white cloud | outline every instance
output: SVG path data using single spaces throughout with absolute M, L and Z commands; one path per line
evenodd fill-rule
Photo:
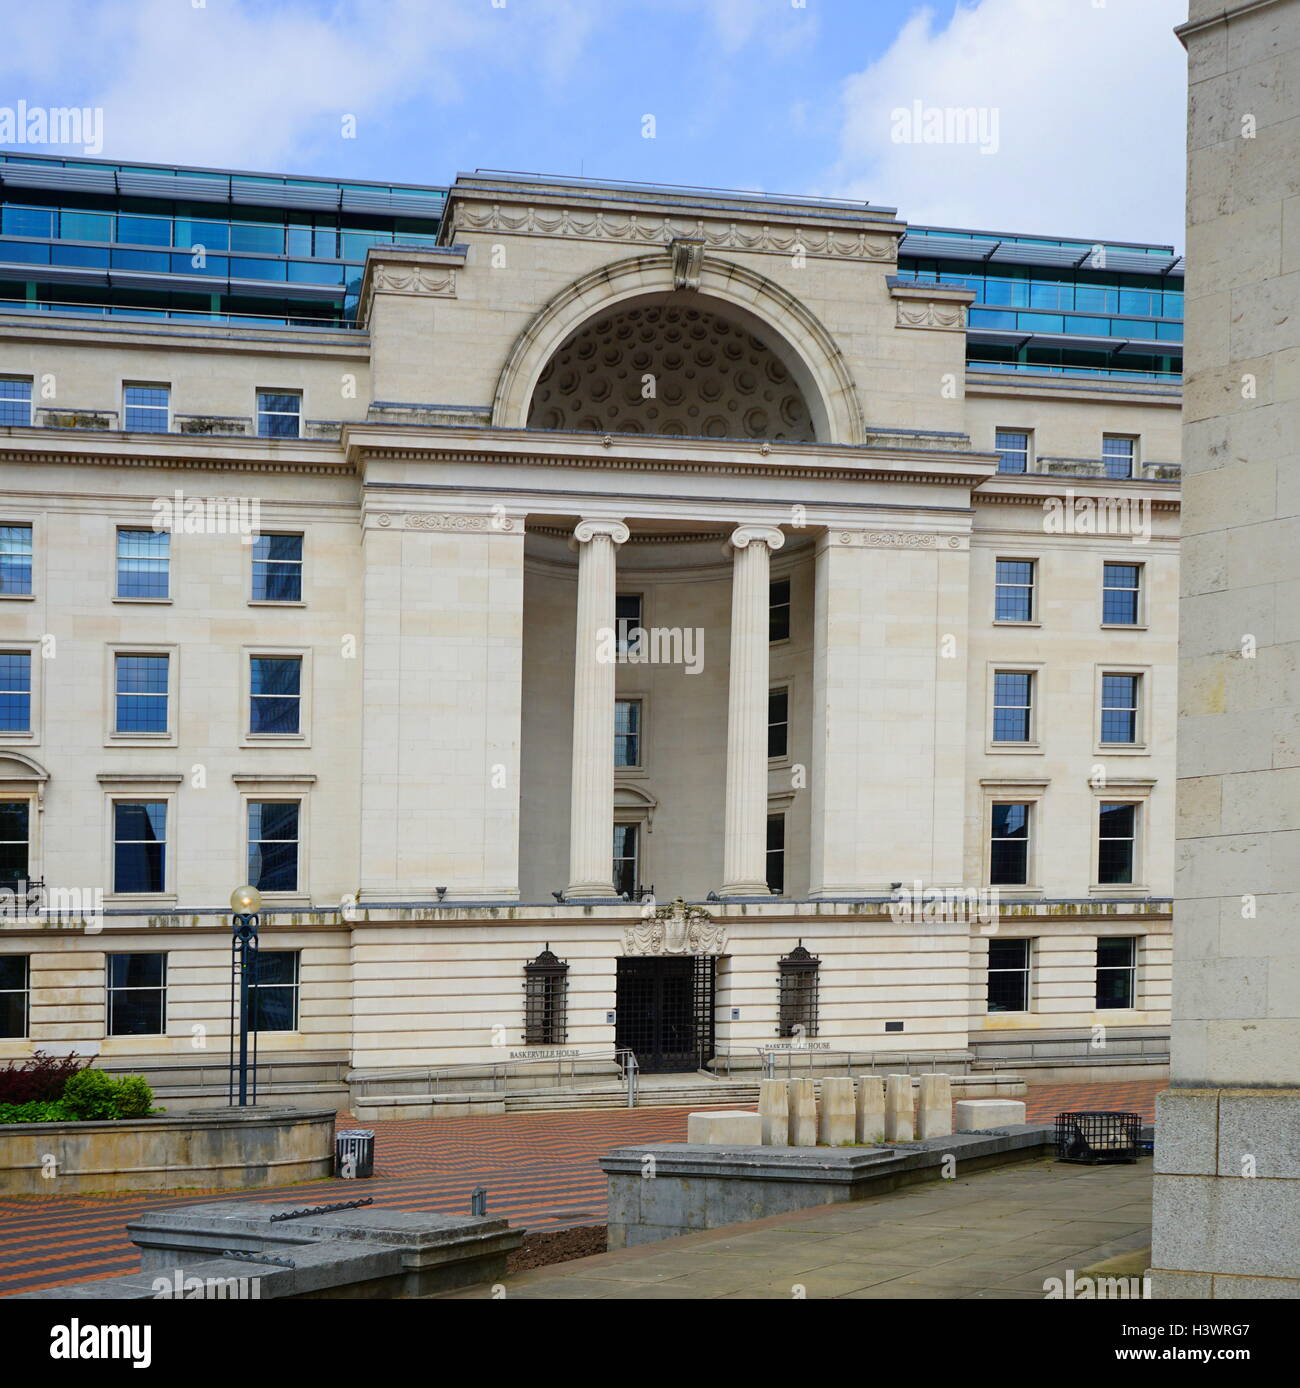
M 37 42 L 16 41 L 0 58 L 0 80 L 6 93 L 49 104 L 103 107 L 104 157 L 263 169 L 299 167 L 338 148 L 344 115 L 353 114 L 361 142 L 411 101 L 437 112 L 466 97 L 487 71 L 497 75 L 528 69 L 553 85 L 564 83 L 603 15 L 585 0 L 547 0 L 545 6 L 466 4 L 461 0 L 352 0 L 347 6 L 295 0 L 272 4 L 257 0 L 133 0 L 129 6 L 87 4 L 85 0 L 45 0 Z M 60 55 L 58 65 L 44 60 L 49 53 Z
M 909 222 L 1097 238 L 1182 243 L 1185 169 L 1186 56 L 1172 29 L 1186 18 L 1186 0 L 994 0 L 976 0 L 958 8 L 944 28 L 927 7 L 908 20 L 885 55 L 843 83 L 839 159 L 823 178 L 821 192 L 895 206 Z M 981 142 L 909 143 L 891 139 L 907 125 L 893 113 L 914 110 L 917 101 L 925 108 L 975 109 L 984 113 L 984 146 L 996 132 L 996 152 L 980 153 Z

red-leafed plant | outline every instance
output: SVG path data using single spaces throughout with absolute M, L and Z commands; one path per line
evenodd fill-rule
M 11 1104 L 20 1105 L 35 1102 L 52 1102 L 61 1098 L 68 1080 L 88 1066 L 89 1062 L 73 1053 L 58 1058 L 37 1050 L 31 1059 L 26 1061 L 11 1061 L 8 1065 L 0 1066 L 0 1105 Z

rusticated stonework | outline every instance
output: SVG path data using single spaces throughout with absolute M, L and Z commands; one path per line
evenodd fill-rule
M 792 226 L 751 225 L 746 223 L 701 219 L 691 222 L 632 214 L 621 216 L 603 212 L 585 213 L 563 208 L 554 209 L 529 207 L 514 212 L 495 203 L 488 207 L 463 207 L 458 212 L 455 230 L 491 231 L 668 246 L 679 239 L 700 239 L 707 248 L 755 251 L 820 258 L 859 259 L 880 262 L 895 262 L 897 242 L 893 236 Z

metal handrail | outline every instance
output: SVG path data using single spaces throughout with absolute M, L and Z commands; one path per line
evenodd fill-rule
M 895 1071 L 911 1074 L 914 1064 L 920 1069 L 928 1068 L 933 1074 L 941 1064 L 949 1070 L 955 1065 L 961 1067 L 961 1073 L 968 1074 L 974 1057 L 971 1052 L 836 1051 L 817 1049 L 805 1045 L 778 1049 L 772 1047 L 758 1046 L 742 1048 L 739 1054 L 756 1054 L 765 1078 L 778 1078 L 778 1069 L 783 1068 L 788 1079 L 798 1067 L 811 1073 L 814 1067 L 824 1073 L 839 1071 L 849 1073 L 889 1066 Z M 722 1060 L 727 1076 L 731 1076 L 730 1053 L 720 1053 L 713 1058 L 715 1066 Z M 801 1065 L 796 1066 L 795 1057 L 802 1057 Z

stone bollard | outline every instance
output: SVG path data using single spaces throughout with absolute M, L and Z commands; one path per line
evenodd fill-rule
M 882 1077 L 873 1074 L 859 1077 L 856 1112 L 856 1139 L 859 1143 L 876 1144 L 883 1141 L 885 1129 L 885 1085 Z
M 1003 1099 L 962 1099 L 956 1103 L 956 1130 L 960 1133 L 977 1132 L 1025 1124 L 1026 1106 L 1022 1101 Z
M 689 1113 L 687 1141 L 693 1144 L 722 1144 L 742 1146 L 761 1146 L 761 1120 L 759 1114 L 737 1111 Z
M 817 1108 L 814 1082 L 810 1079 L 795 1079 L 788 1082 L 789 1122 L 789 1144 L 798 1147 L 811 1147 L 817 1144 Z
M 920 1076 L 919 1085 L 918 1124 L 918 1137 L 922 1139 L 945 1137 L 953 1134 L 951 1080 L 947 1074 L 929 1074 Z
M 768 1079 L 759 1082 L 759 1114 L 762 1120 L 762 1146 L 790 1146 L 790 1119 L 789 1082 L 784 1080 Z
M 820 1110 L 818 1128 L 818 1143 L 831 1146 L 839 1146 L 854 1143 L 856 1134 L 856 1106 L 854 1081 L 847 1077 L 826 1077 L 821 1082 Z
M 886 1077 L 885 1098 L 885 1137 L 887 1142 L 909 1142 L 913 1140 L 912 1081 L 910 1075 L 891 1074 Z

